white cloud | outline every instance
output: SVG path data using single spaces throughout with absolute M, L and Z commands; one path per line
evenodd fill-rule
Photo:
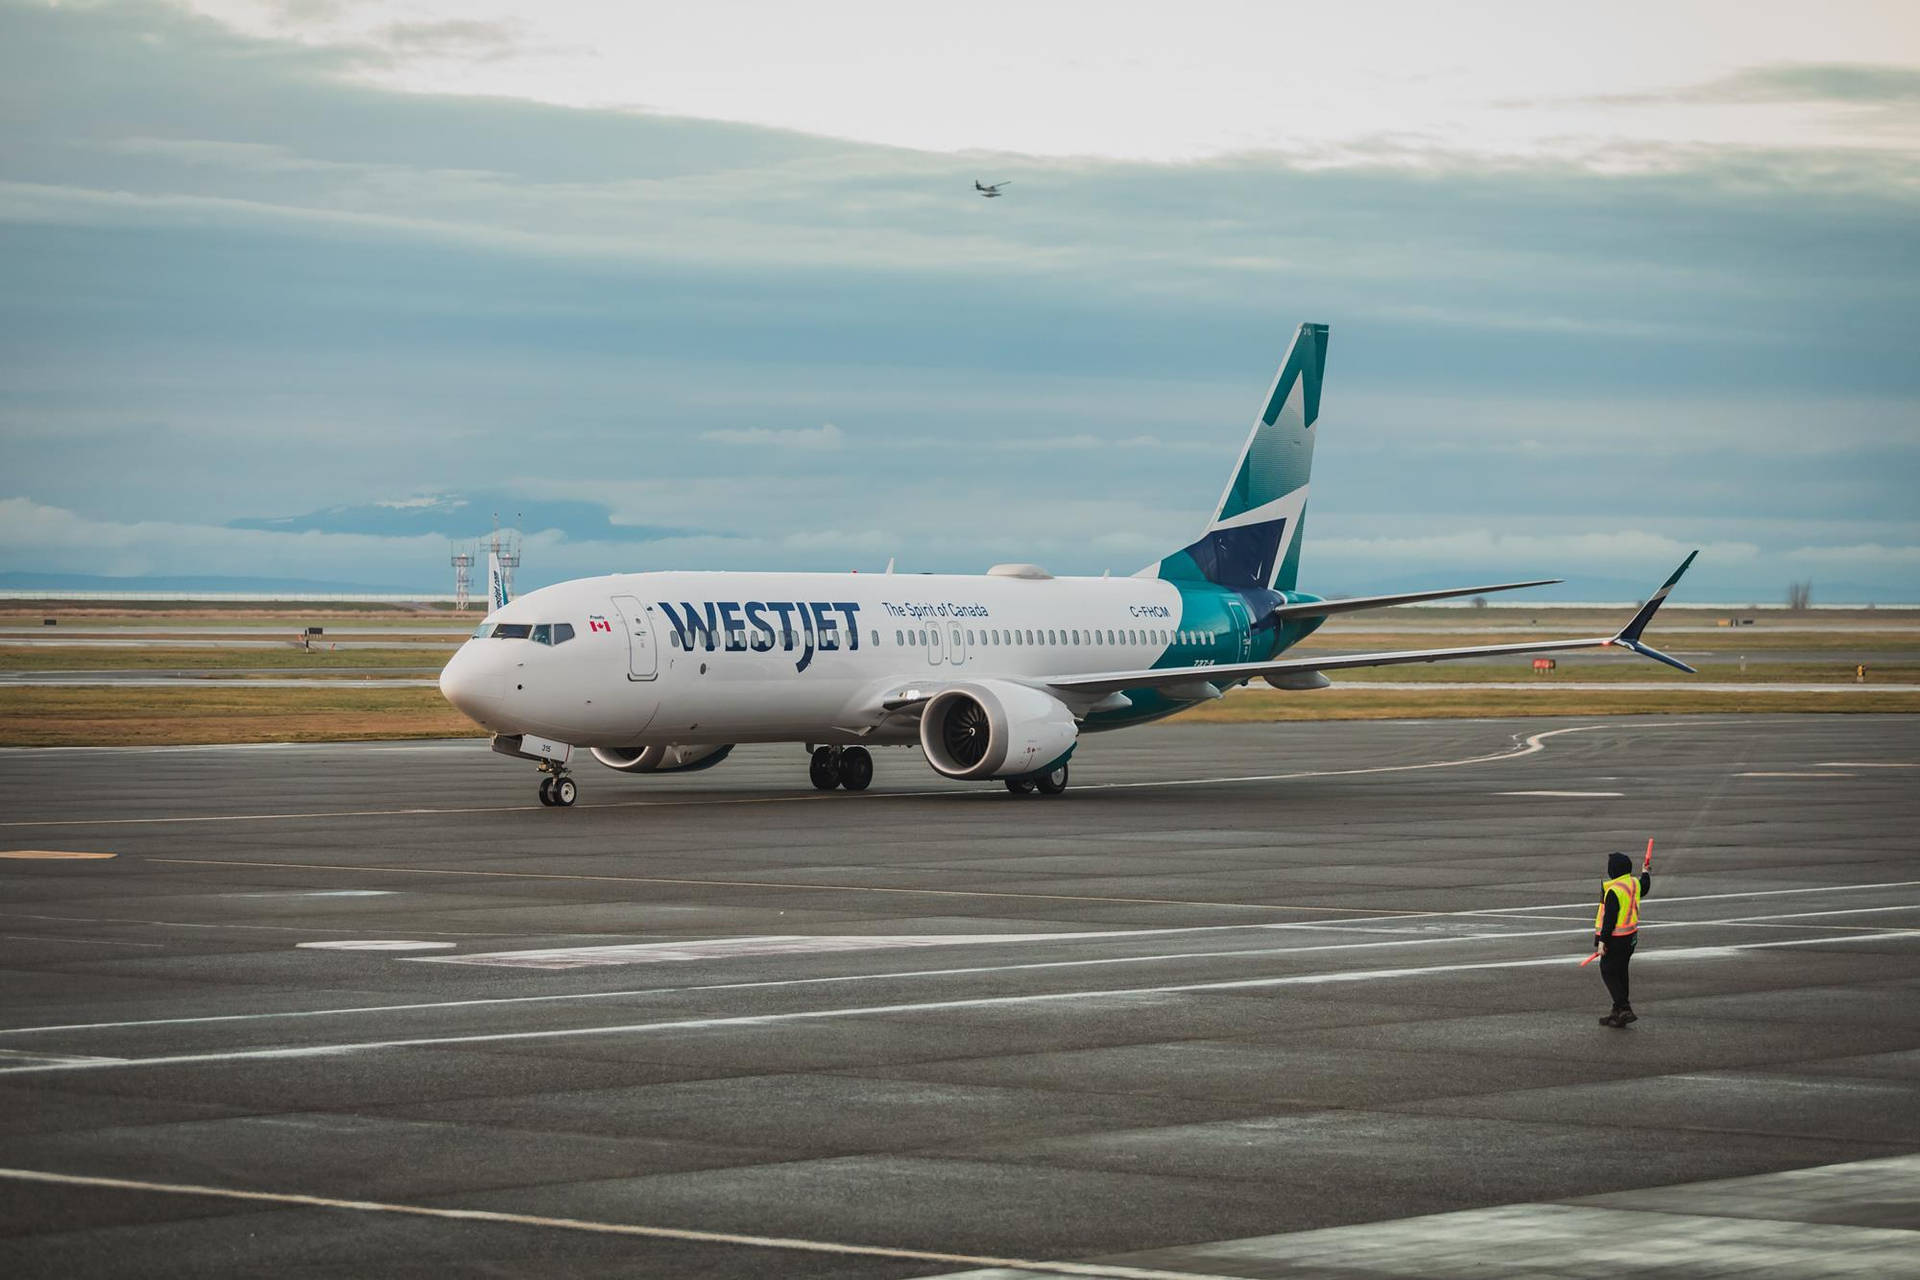
M 844 433 L 834 424 L 826 423 L 818 428 L 777 429 L 769 428 L 725 428 L 706 431 L 700 434 L 703 440 L 719 443 L 752 446 L 767 446 L 786 449 L 821 450 L 839 450 L 844 444 Z
M 1912 571 L 1920 569 L 1920 545 L 1890 546 L 1878 544 L 1862 544 L 1846 546 L 1799 547 L 1783 553 L 1782 559 L 1795 564 L 1854 574 L 1869 574 L 1890 571 Z
M 1117 449 L 1160 449 L 1176 447 L 1151 434 L 1140 434 L 1116 439 L 1097 436 L 1090 433 L 1078 433 L 1065 436 L 1026 436 L 996 441 L 993 447 L 1006 451 L 1095 451 Z
M 1616 139 L 1665 142 L 1852 141 L 1848 114 L 1803 101 L 1674 95 L 1674 87 L 1722 81 L 1746 68 L 1784 63 L 1911 62 L 1920 57 L 1920 29 L 1903 7 L 1866 0 L 1827 0 L 1816 23 L 1803 10 L 1706 0 L 1622 0 L 1603 9 L 1482 0 L 1469 11 L 1411 0 L 1311 6 L 1189 0 L 1173 19 L 1162 6 L 1035 5 L 1019 0 L 904 6 L 885 0 L 823 0 L 802 7 L 724 0 L 695 5 L 608 6 L 600 0 L 402 0 L 322 9 L 290 24 L 283 0 L 189 0 L 193 7 L 251 32 L 362 50 L 361 77 L 412 92 L 514 97 L 586 107 L 644 110 L 762 124 L 924 150 L 1177 160 L 1276 149 L 1335 163 L 1379 162 L 1385 140 L 1413 156 L 1436 139 L 1493 157 L 1562 154 Z M 984 157 L 978 178 L 1009 176 Z M 1003 205 L 1028 197 L 1017 185 Z

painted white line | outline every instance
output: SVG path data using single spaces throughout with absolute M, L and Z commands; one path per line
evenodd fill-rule
M 1299 948 L 1244 948 L 1224 951 L 1095 958 L 999 965 L 614 990 L 317 1009 L 0 1028 L 0 1035 L 11 1035 L 325 1017 L 637 998 L 688 993 L 980 975 L 992 973 L 1245 956 L 1260 957 L 1304 951 L 1525 938 L 1591 931 L 1583 915 L 1565 929 L 1442 936 L 1431 935 L 1384 944 L 1337 944 Z M 1179 934 L 1260 931 L 1372 932 L 1351 927 L 1368 921 L 1368 917 L 1334 924 L 1280 922 L 1123 931 L 1123 937 L 1134 938 Z M 1658 900 L 1666 902 L 1797 895 L 1816 892 L 1911 887 L 1920 880 L 1704 895 Z M 1589 903 L 1371 917 L 1379 922 L 1402 923 L 1411 920 L 1462 920 L 1571 907 L 1591 908 Z M 1648 923 L 1648 930 L 1745 924 L 1762 916 L 1728 920 Z M 415 963 L 441 963 L 450 957 L 409 957 Z M 1518 921 L 1537 922 L 1523 915 Z
M 470 1209 L 449 1208 L 106 1177 L 74 1175 L 19 1168 L 0 1168 L 0 1178 L 23 1182 L 167 1194 L 339 1210 L 400 1215 L 795 1252 L 880 1258 L 1029 1272 L 1034 1274 L 1100 1277 L 1110 1280 L 1228 1280 L 1220 1275 L 1147 1269 L 1126 1266 L 1019 1259 L 781 1237 L 763 1236 Z
M 1734 924 L 1860 914 L 1876 914 L 1920 910 L 1920 904 L 1905 903 L 1883 906 L 1819 911 L 1773 914 L 1734 918 L 1715 923 Z
M 1838 1090 L 1868 1092 L 1896 1092 L 1904 1095 L 1912 1093 L 1912 1085 L 1898 1082 L 1873 1083 L 1851 1080 L 1800 1080 L 1760 1073 L 1749 1075 L 1721 1075 L 1696 1073 L 1656 1077 L 1661 1080 L 1672 1080 L 1751 1087 L 1808 1089 L 1813 1090 Z
M 943 1012 L 1075 1001 L 1088 1002 L 1211 991 L 1242 991 L 1413 978 L 1467 972 L 1544 967 L 1570 968 L 1578 958 L 1563 954 L 1549 957 L 1369 970 L 1350 970 L 1221 981 L 942 1000 L 570 1028 L 395 1039 L 259 1049 L 178 1054 L 106 1062 L 0 1068 L 1 1075 L 340 1056 L 382 1050 L 571 1039 L 750 1026 L 757 1027 L 827 1019 Z M 1812 945 L 1831 946 L 1857 942 L 1920 939 L 1920 930 L 1898 930 L 1833 938 L 1800 939 L 1649 951 L 1640 962 L 1729 958 L 1753 951 Z
M 1910 762 L 1817 762 L 1815 767 L 1824 768 L 1850 768 L 1905 769 L 1920 768 L 1920 763 Z
M 1498 796 L 1525 797 L 1594 798 L 1623 798 L 1625 793 L 1614 791 L 1571 791 L 1549 790 L 1520 790 L 1489 793 Z
M 148 949 L 164 949 L 164 944 L 154 944 L 113 939 L 48 935 L 24 935 L 8 933 L 0 934 L 0 938 L 23 941 L 96 945 L 125 946 Z
M 42 1063 L 57 1065 L 71 1065 L 93 1063 L 108 1063 L 122 1061 L 121 1059 L 84 1055 L 72 1055 L 37 1053 L 16 1050 L 0 1050 L 0 1061 Z
M 221 894 L 222 898 L 260 898 L 393 896 L 396 891 L 384 890 L 349 889 L 339 890 L 291 890 L 256 892 L 241 892 Z
M 1076 788 L 1081 791 L 1140 789 L 1268 782 L 1453 768 L 1525 757 L 1545 750 L 1545 740 L 1565 734 L 1594 731 L 1610 726 L 1595 724 L 1560 728 L 1531 735 L 1510 749 L 1461 759 L 1347 769 L 1185 779 L 1170 779 L 1088 784 Z M 39 827 L 167 825 L 210 823 L 291 821 L 361 817 L 445 816 L 516 812 L 539 812 L 539 805 L 498 805 L 283 813 L 168 816 L 138 818 L 33 820 L 0 822 L 0 829 Z M 814 792 L 758 796 L 715 795 L 669 799 L 619 801 L 583 806 L 588 809 L 609 809 L 797 803 L 841 803 L 846 798 Z M 1005 797 L 1003 788 L 949 788 L 935 790 L 863 793 L 860 801 L 937 797 Z M 1662 727 L 1642 724 L 1635 728 Z
M 882 950 L 979 945 L 1002 945 L 1131 937 L 1145 931 L 1019 934 L 901 935 L 779 935 L 476 953 L 422 958 L 428 962 L 551 970 L 766 956 L 838 954 Z
M 1747 778 L 1775 778 L 1794 779 L 1817 778 L 1838 778 L 1853 777 L 1851 773 L 1827 772 L 1752 771 L 1738 773 L 1731 776 Z
M 18 912 L 0 912 L 0 918 L 73 923 L 131 924 L 165 928 L 310 933 L 363 933 L 404 932 L 398 929 L 384 930 L 376 926 L 361 925 L 351 929 L 306 925 L 262 925 L 225 922 L 195 922 L 113 917 L 74 917 Z M 497 933 L 413 930 L 405 930 L 410 933 L 429 933 L 436 936 L 462 938 L 491 938 L 501 936 Z M 577 935 L 591 937 L 612 936 L 616 935 Z
M 1668 904 L 1681 902 L 1714 901 L 1759 897 L 1791 896 L 1820 893 L 1908 888 L 1920 885 L 1920 879 L 1908 881 L 1826 885 L 1755 891 L 1741 891 L 1706 894 L 1669 896 L 1654 894 L 1647 901 Z M 1589 899 L 1584 901 L 1524 907 L 1489 908 L 1468 912 L 1450 913 L 1464 916 L 1497 915 L 1583 907 L 1592 910 L 1596 900 Z
M 296 943 L 298 949 L 330 950 L 365 952 L 397 952 L 444 949 L 455 947 L 455 943 L 447 942 L 392 939 L 394 940 L 352 940 L 312 941 Z

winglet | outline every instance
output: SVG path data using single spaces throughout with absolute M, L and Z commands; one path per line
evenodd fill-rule
M 1677 569 L 1637 612 L 1627 625 L 1609 642 L 1688 673 L 1697 673 L 1695 669 L 1676 659 L 1641 643 L 1640 636 L 1670 592 L 1690 566 L 1699 553 L 1697 549 L 1690 553 Z

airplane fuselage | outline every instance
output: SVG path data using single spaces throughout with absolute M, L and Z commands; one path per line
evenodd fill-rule
M 1152 578 L 1056 578 L 1042 576 L 659 572 L 580 579 L 533 591 L 491 614 L 450 663 L 441 684 L 455 705 L 495 734 L 533 734 L 584 747 L 791 741 L 822 743 L 914 742 L 915 722 L 875 711 L 888 692 L 920 681 L 1000 678 L 1036 685 L 1058 676 L 1162 667 L 1202 667 L 1270 658 L 1312 629 L 1307 622 L 1255 628 L 1254 619 L 1287 595 Z M 1112 729 L 1163 717 L 1195 702 L 1147 688 L 1086 715 L 1082 730 Z M 561 623 L 572 635 L 552 643 Z

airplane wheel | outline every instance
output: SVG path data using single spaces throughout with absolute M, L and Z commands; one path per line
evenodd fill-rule
M 811 758 L 809 771 L 812 784 L 817 790 L 828 791 L 835 789 L 840 784 L 840 769 L 831 748 L 822 747 L 815 750 Z
M 1035 789 L 1035 783 L 1032 778 L 1026 777 L 1005 779 L 1005 785 L 1009 792 L 1016 795 L 1031 795 Z
M 575 804 L 578 794 L 578 786 L 574 779 L 566 776 L 555 780 L 551 789 L 552 803 L 559 807 L 570 807 Z
M 543 776 L 540 781 L 538 789 L 539 802 L 544 806 L 552 806 L 554 802 L 551 791 L 553 779 L 547 776 Z
M 1048 795 L 1058 795 L 1066 789 L 1069 775 L 1068 766 L 1063 763 L 1036 776 L 1035 781 L 1040 793 Z
M 852 792 L 864 791 L 872 781 L 874 770 L 872 757 L 865 748 L 853 747 L 843 751 L 840 761 L 839 774 L 840 785 Z

